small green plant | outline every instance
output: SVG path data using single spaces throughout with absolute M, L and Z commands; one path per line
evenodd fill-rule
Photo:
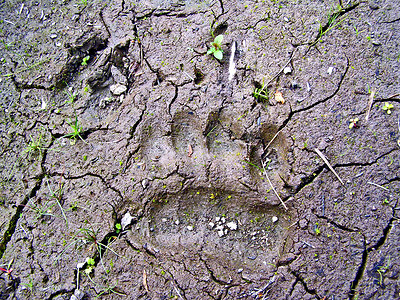
M 78 94 L 77 92 L 74 92 L 72 87 L 68 87 L 68 88 L 65 92 L 66 95 L 68 96 L 69 100 L 66 100 L 65 103 L 67 103 L 71 104 L 75 101 Z
M 55 203 L 52 203 L 51 205 L 50 201 L 46 201 L 44 204 L 36 202 L 36 203 L 31 199 L 30 199 L 27 204 L 27 208 L 33 211 L 36 215 L 35 220 L 37 221 L 43 217 L 46 216 L 54 216 L 52 213 L 52 209 L 55 205 Z
M 84 6 L 87 6 L 88 2 L 88 0 L 80 0 L 80 4 Z
M 223 39 L 223 35 L 218 35 L 211 44 L 212 47 L 207 51 L 207 53 L 208 55 L 213 54 L 215 58 L 219 59 L 217 60 L 222 60 L 223 56 L 222 43 Z
M 95 265 L 95 260 L 93 258 L 87 257 L 86 259 L 87 267 L 84 272 L 88 275 L 91 273 Z
M 315 234 L 318 235 L 322 232 L 321 231 L 319 228 L 319 224 L 317 222 L 314 227 Z
M 35 140 L 30 134 L 30 141 L 28 145 L 23 151 L 24 154 L 25 152 L 28 156 L 26 157 L 29 159 L 34 155 L 39 154 L 39 160 L 41 156 L 42 158 L 42 150 L 46 149 L 42 146 L 43 141 L 42 140 L 43 137 L 41 132 L 39 134 Z
M 30 289 L 29 290 L 29 291 L 31 295 L 33 294 L 33 290 L 34 286 L 33 281 L 31 275 L 29 275 L 29 283 L 22 283 L 20 284 Z
M 259 88 L 255 87 L 255 88 L 252 95 L 256 100 L 256 101 L 264 103 L 268 101 L 269 99 L 268 91 L 267 90 L 264 81 L 264 77 L 263 80 L 261 88 Z
M 393 104 L 391 104 L 387 102 L 385 102 L 384 107 L 383 105 L 382 110 L 386 111 L 389 116 L 391 114 L 391 110 L 394 108 Z
M 104 269 L 107 273 L 107 270 L 103 262 L 103 258 L 105 254 L 109 251 L 118 256 L 122 257 L 109 247 L 112 243 L 111 240 L 116 238 L 115 236 L 111 236 L 105 244 L 103 241 L 99 241 L 99 237 L 98 237 L 100 229 L 96 230 L 95 231 L 91 225 L 87 228 L 81 228 L 71 237 L 71 241 L 63 250 L 57 257 L 55 261 L 56 263 L 60 259 L 67 250 L 74 246 L 78 249 L 84 247 L 88 247 L 88 251 L 94 250 L 95 254 L 93 255 L 94 259 L 98 256 L 100 258 L 100 262 Z
M 349 129 L 350 129 L 354 128 L 352 127 L 357 128 L 357 123 L 359 120 L 359 118 L 353 118 L 355 119 L 350 119 Z
M 319 28 L 319 32 L 315 40 L 311 45 L 312 46 L 313 46 L 319 43 L 322 39 L 328 32 L 342 23 L 345 19 L 338 21 L 338 19 L 343 13 L 343 8 L 339 5 L 338 4 L 337 11 L 333 13 L 329 16 L 328 21 L 326 25 L 322 26 L 321 22 Z
M 75 144 L 78 137 L 85 143 L 86 143 L 81 136 L 82 130 L 76 115 L 74 123 L 72 120 L 68 121 L 65 121 L 70 125 L 71 131 L 71 132 L 63 136 L 64 137 L 70 138 L 70 144 L 73 145 Z
M 90 60 L 90 56 L 88 55 L 89 56 L 85 56 L 82 61 L 81 65 L 83 66 L 87 66 L 88 61 Z
M 116 227 L 116 232 L 117 234 L 121 232 L 122 227 L 120 223 L 118 223 L 114 226 Z
M 97 298 L 96 299 L 102 295 L 112 293 L 121 296 L 126 296 L 126 294 L 119 292 L 118 292 L 114 289 L 117 287 L 118 281 L 116 285 L 112 286 L 107 283 L 109 282 L 106 282 L 106 286 L 101 285 L 97 283 L 91 278 L 89 274 L 87 274 L 87 275 L 89 279 L 97 288 L 101 289 L 101 290 L 95 298 Z
M 49 191 L 49 198 L 55 200 L 57 204 L 60 209 L 62 215 L 66 223 L 66 227 L 68 228 L 68 221 L 64 210 L 61 204 L 62 199 L 63 195 L 63 188 L 64 184 L 61 181 L 61 176 L 60 179 L 59 184 L 57 189 L 53 191 L 51 188 L 49 181 L 47 179 L 47 183 Z

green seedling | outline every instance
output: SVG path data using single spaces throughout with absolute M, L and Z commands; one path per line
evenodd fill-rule
M 111 239 L 116 239 L 113 236 L 109 238 L 107 243 L 105 244 L 100 241 L 98 236 L 100 229 L 94 230 L 92 226 L 88 228 L 81 228 L 71 237 L 71 241 L 63 250 L 57 257 L 55 261 L 56 263 L 67 250 L 74 246 L 78 249 L 84 247 L 88 247 L 88 251 L 94 249 L 95 253 L 93 257 L 98 256 L 103 267 L 104 271 L 108 272 L 107 271 L 103 262 L 104 255 L 109 251 L 118 256 L 123 257 L 110 248 L 111 243 L 112 245 Z
M 81 136 L 82 130 L 76 115 L 74 123 L 72 120 L 69 121 L 65 121 L 70 125 L 71 131 L 71 132 L 63 136 L 64 137 L 70 138 L 70 144 L 73 145 L 75 144 L 78 137 L 85 143 L 86 143 Z
M 81 65 L 83 66 L 87 66 L 87 62 L 90 60 L 90 56 L 88 55 L 89 56 L 85 56 L 82 61 Z
M 122 227 L 120 223 L 118 223 L 114 226 L 116 227 L 116 232 L 117 234 L 121 232 Z
M 350 129 L 354 128 L 352 127 L 357 128 L 357 123 L 359 120 L 359 118 L 353 118 L 355 119 L 350 119 L 349 129 Z
M 256 101 L 265 103 L 266 102 L 270 99 L 269 98 L 268 92 L 266 88 L 266 86 L 264 82 L 264 78 L 263 77 L 261 89 L 256 87 L 252 94 Z
M 322 232 L 321 231 L 319 228 L 319 224 L 317 222 L 314 227 L 315 234 L 318 235 Z
M 69 100 L 66 100 L 65 103 L 67 103 L 71 104 L 75 101 L 78 94 L 77 92 L 74 92 L 72 87 L 68 87 L 68 88 L 65 92 L 66 95 L 68 96 Z
M 85 272 L 88 276 L 91 273 L 95 265 L 95 260 L 92 258 L 88 257 L 86 258 L 87 268 L 86 267 Z
M 23 151 L 24 154 L 25 152 L 28 156 L 26 157 L 29 159 L 34 155 L 39 154 L 39 158 L 42 157 L 42 150 L 46 149 L 43 147 L 42 146 L 42 134 L 40 133 L 36 139 L 32 138 L 31 134 L 30 136 L 30 140 L 31 140 L 28 145 Z
M 52 209 L 55 205 L 55 203 L 51 204 L 48 200 L 45 204 L 34 203 L 31 198 L 27 204 L 27 208 L 28 208 L 34 212 L 35 212 L 36 216 L 35 219 L 36 221 L 45 216 L 54 216 L 52 213 Z
M 49 182 L 47 179 L 47 183 L 50 195 L 49 193 L 49 195 L 50 199 L 54 199 L 59 207 L 64 219 L 66 223 L 67 229 L 68 227 L 68 221 L 66 215 L 62 206 L 61 203 L 63 195 L 63 188 L 64 184 L 62 183 L 61 182 L 61 176 L 60 179 L 58 189 L 53 191 L 50 186 Z
M 111 286 L 107 284 L 107 286 L 103 286 L 97 283 L 87 274 L 87 275 L 89 279 L 96 287 L 101 289 L 101 290 L 95 298 L 97 298 L 96 299 L 102 295 L 106 294 L 113 293 L 120 296 L 127 296 L 126 294 L 115 291 L 115 289 L 117 285 Z M 117 283 L 118 285 L 118 282 Z
M 389 104 L 388 102 L 385 102 L 384 107 L 383 105 L 382 109 L 387 112 L 388 116 L 389 115 L 391 114 L 391 110 L 394 108 L 393 104 Z
M 223 56 L 223 51 L 221 46 L 222 44 L 223 39 L 223 35 L 218 35 L 211 44 L 212 47 L 207 51 L 207 54 L 213 54 L 215 58 L 219 59 L 217 60 L 222 60 Z
M 330 15 L 328 21 L 326 25 L 322 26 L 322 24 L 320 23 L 318 36 L 317 36 L 315 40 L 311 45 L 312 46 L 313 46 L 319 43 L 322 39 L 328 32 L 342 23 L 345 19 L 338 21 L 338 19 L 342 14 L 343 9 L 339 4 L 338 9 L 338 11 Z

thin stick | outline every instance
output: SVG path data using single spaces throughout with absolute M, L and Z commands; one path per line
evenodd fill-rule
M 327 159 L 319 149 L 315 148 L 314 150 L 322 159 L 328 167 L 331 170 L 341 183 L 343 186 L 344 184 L 342 180 L 339 176 L 335 171 L 328 161 Z
M 267 180 L 269 183 L 271 187 L 271 188 L 280 201 L 282 205 L 283 205 L 286 210 L 288 210 L 288 208 L 283 201 L 273 186 L 272 183 L 269 178 L 265 169 L 265 164 L 262 160 L 263 173 L 267 179 Z
M 372 182 L 367 182 L 367 183 L 375 186 L 387 191 L 388 191 L 390 190 L 382 186 Z
M 370 114 L 370 113 L 373 103 L 374 98 L 376 91 L 375 87 L 373 87 L 370 94 L 369 99 L 367 111 L 365 118 L 366 121 L 368 121 Z
M 262 92 L 264 89 L 264 87 L 266 87 L 275 79 L 280 75 L 289 64 L 292 60 L 297 49 L 298 48 L 295 48 L 292 53 L 290 59 L 288 61 L 276 75 L 271 79 L 267 82 L 261 90 Z
M 281 131 L 282 129 L 278 131 L 271 140 L 268 144 L 264 149 L 264 153 L 265 152 L 275 139 Z

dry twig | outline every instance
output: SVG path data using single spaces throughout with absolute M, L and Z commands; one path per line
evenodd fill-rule
M 366 121 L 368 121 L 370 114 L 370 113 L 373 103 L 374 98 L 376 91 L 375 87 L 374 86 L 371 90 L 371 92 L 369 98 L 368 106 L 367 111 L 365 118 Z
M 269 183 L 271 187 L 271 188 L 280 201 L 282 205 L 283 205 L 286 210 L 288 210 L 288 208 L 279 195 L 273 186 L 272 183 L 269 178 L 266 171 L 265 166 L 265 162 L 262 161 L 263 173 L 267 179 L 267 180 Z
M 315 152 L 319 155 L 328 167 L 334 174 L 338 179 L 343 186 L 344 184 L 342 180 L 339 176 L 335 171 L 328 161 L 327 159 L 319 149 L 315 148 Z

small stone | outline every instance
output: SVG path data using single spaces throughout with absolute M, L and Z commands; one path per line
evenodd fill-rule
M 278 221 L 278 217 L 274 216 L 272 218 L 272 222 L 274 223 Z
M 131 225 L 133 219 L 134 219 L 130 214 L 128 211 L 123 217 L 121 220 L 121 226 L 123 231 L 127 226 Z
M 111 85 L 110 90 L 112 94 L 116 96 L 120 96 L 122 94 L 126 92 L 127 88 L 126 86 L 118 83 L 114 85 Z
M 216 217 L 215 220 L 217 222 L 221 221 L 220 220 L 220 217 Z
M 237 274 L 238 272 L 239 274 L 243 272 L 243 268 L 241 268 L 237 270 Z
M 167 222 L 167 219 L 166 218 L 162 218 L 161 220 L 163 223 Z
M 292 72 L 292 71 L 291 67 L 287 66 L 288 67 L 285 67 L 283 71 L 285 75 L 286 74 L 291 74 Z
M 61 42 L 57 42 L 56 45 L 57 47 L 61 47 L 62 45 L 62 43 Z
M 51 39 L 55 39 L 59 36 L 56 34 L 51 34 L 50 37 Z
M 113 66 L 111 66 L 111 73 L 114 80 L 114 82 L 118 83 L 122 85 L 126 85 L 127 84 L 127 80 L 126 78 L 117 67 Z
M 223 237 L 224 235 L 224 231 L 222 230 L 220 230 L 217 232 L 219 237 Z
M 382 43 L 378 40 L 374 40 L 373 39 L 372 44 L 376 46 L 380 46 L 381 44 Z
M 329 67 L 327 72 L 330 76 L 333 72 L 334 68 L 333 67 Z
M 213 229 L 215 225 L 213 222 L 209 222 L 209 224 L 208 224 L 211 229 Z
M 232 221 L 226 224 L 226 226 L 231 230 L 237 230 L 237 226 L 236 222 Z
M 77 288 L 74 292 L 74 296 L 78 299 L 80 300 L 83 299 L 84 295 L 84 293 L 78 289 Z
M 77 265 L 77 269 L 82 269 L 84 267 L 85 263 L 85 262 L 81 263 L 78 263 Z
M 143 189 L 146 189 L 149 183 L 147 179 L 143 179 L 145 180 L 142 180 L 141 184 L 142 184 Z
M 187 226 L 187 228 L 189 231 L 193 231 L 194 229 L 195 228 L 191 225 Z
M 221 219 L 221 223 L 224 224 L 226 221 L 225 217 L 222 217 Z
M 222 231 L 224 228 L 224 226 L 220 225 L 219 224 L 216 228 L 217 231 Z
M 180 225 L 180 221 L 178 220 L 176 220 L 175 223 L 176 225 Z
M 285 17 L 284 16 L 284 21 L 287 22 L 289 22 L 289 18 Z
M 373 206 L 372 209 L 372 211 L 376 211 L 377 210 L 375 206 Z

